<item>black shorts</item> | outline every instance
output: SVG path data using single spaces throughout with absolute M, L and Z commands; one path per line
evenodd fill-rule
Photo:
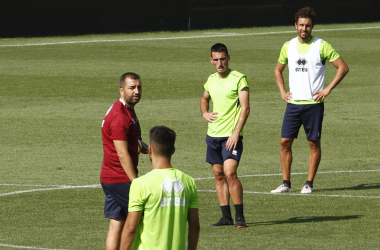
M 313 104 L 305 105 L 297 105 L 289 103 L 288 102 L 285 113 L 282 127 L 281 138 L 297 138 L 301 125 L 303 125 L 308 141 L 315 141 L 321 139 L 322 126 L 324 110 L 324 103 Z
M 223 165 L 224 161 L 230 158 L 237 160 L 239 163 L 243 150 L 243 142 L 242 144 L 243 137 L 239 135 L 239 139 L 235 149 L 228 151 L 226 148 L 226 143 L 228 139 L 228 137 L 219 138 L 213 137 L 211 137 L 207 135 L 206 138 L 207 147 L 206 162 L 210 163 L 211 164 L 218 164 Z
M 104 213 L 104 217 L 107 218 L 121 220 L 126 220 L 128 214 L 129 194 L 131 183 L 106 184 L 100 183 L 106 196 L 105 198 Z

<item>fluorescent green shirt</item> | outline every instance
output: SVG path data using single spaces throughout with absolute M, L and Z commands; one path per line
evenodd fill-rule
M 324 61 L 328 61 L 332 62 L 339 58 L 340 56 L 331 45 L 327 42 L 323 40 L 321 42 L 320 48 L 320 52 L 321 60 Z M 286 41 L 288 42 L 285 42 L 281 50 L 280 55 L 278 61 L 282 64 L 288 64 L 288 56 L 287 58 L 288 49 L 290 41 Z M 305 44 L 301 44 L 297 39 L 297 50 L 300 55 L 306 54 L 308 51 L 314 39 L 314 35 L 311 40 L 307 43 Z M 303 105 L 308 104 L 313 104 L 317 103 L 313 100 L 306 100 L 304 101 L 290 101 L 290 103 L 295 104 Z
M 140 177 L 133 180 L 130 190 L 129 199 L 129 212 L 139 211 L 143 211 L 143 215 L 139 225 L 137 231 L 133 245 L 133 249 L 157 249 L 162 250 L 181 249 L 185 249 L 188 208 L 198 208 L 196 185 L 193 178 L 178 170 L 173 168 L 168 169 L 155 169 Z
M 229 74 L 224 78 L 222 80 L 217 72 L 209 76 L 207 81 L 204 86 L 205 90 L 210 94 L 213 105 L 213 112 L 218 112 L 217 119 L 213 122 L 209 122 L 207 134 L 211 137 L 227 137 L 231 136 L 237 124 L 241 111 L 241 106 L 239 102 L 238 92 L 245 88 L 249 88 L 246 76 L 243 74 L 231 69 Z M 243 129 L 239 135 L 243 136 Z

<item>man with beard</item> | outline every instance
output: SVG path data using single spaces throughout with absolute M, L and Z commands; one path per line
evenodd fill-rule
M 131 183 L 137 176 L 138 157 L 140 152 L 146 154 L 148 146 L 141 140 L 141 130 L 134 109 L 135 105 L 140 101 L 142 90 L 141 81 L 139 75 L 129 72 L 122 75 L 119 83 L 120 99 L 111 106 L 106 114 L 102 124 L 102 134 L 104 154 L 100 177 L 100 181 L 104 192 L 106 196 L 104 210 L 104 217 L 110 219 L 110 223 L 106 241 L 106 250 L 114 250 L 119 249 L 121 233 L 127 217 L 128 211 L 129 191 Z
M 282 127 L 280 154 L 280 159 L 282 167 L 283 183 L 271 193 L 291 192 L 290 174 L 292 161 L 292 145 L 295 138 L 297 138 L 300 127 L 303 125 L 310 148 L 308 176 L 306 182 L 300 192 L 304 194 L 312 193 L 313 189 L 313 183 L 321 158 L 321 143 L 320 143 L 324 110 L 324 100 L 331 92 L 342 80 L 348 72 L 348 68 L 346 64 L 340 56 L 332 47 L 329 43 L 317 37 L 313 37 L 311 33 L 315 23 L 315 11 L 308 6 L 299 10 L 295 16 L 295 26 L 299 35 L 283 45 L 277 64 L 274 71 L 274 76 L 282 98 L 287 104 Z M 328 86 L 324 88 L 324 80 L 327 60 L 331 62 L 337 69 L 335 76 Z M 289 71 L 289 92 L 286 91 L 282 74 L 287 64 Z

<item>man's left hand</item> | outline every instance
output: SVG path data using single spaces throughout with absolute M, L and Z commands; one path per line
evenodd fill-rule
M 233 150 L 234 148 L 235 150 L 239 139 L 239 134 L 237 135 L 233 135 L 235 134 L 231 135 L 228 139 L 226 143 L 226 149 L 229 151 Z
M 321 100 L 321 102 L 323 102 L 325 98 L 329 95 L 331 91 L 328 89 L 326 88 L 313 94 L 314 98 L 314 101 L 317 102 Z

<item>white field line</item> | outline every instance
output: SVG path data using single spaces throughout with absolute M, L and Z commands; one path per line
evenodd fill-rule
M 1 184 L 0 182 L 0 186 L 23 186 L 38 187 L 60 187 L 63 185 L 43 185 L 27 184 Z
M 62 189 L 83 188 L 98 188 L 100 187 L 99 183 L 94 185 L 73 186 L 61 185 L 62 186 L 55 185 L 53 185 L 57 187 L 51 188 L 44 188 L 27 190 L 11 192 L 9 193 L 0 194 L 0 196 L 4 196 L 17 194 L 33 192 L 41 191 L 58 190 Z M 30 246 L 23 246 L 6 244 L 0 243 L 0 247 L 7 247 L 21 249 L 26 249 L 47 250 L 68 250 L 66 249 L 58 249 L 42 248 Z M 4 184 L 0 184 L 0 185 L 7 186 L 35 186 L 42 187 L 45 185 L 34 185 Z
M 329 197 L 348 198 L 359 198 L 376 199 L 380 199 L 380 196 L 363 196 L 345 195 L 334 195 L 316 194 L 309 194 L 293 193 L 289 193 L 273 194 L 269 192 L 263 192 L 247 191 L 243 191 L 243 193 L 252 194 L 278 195 L 282 195 L 299 196 L 311 196 L 316 197 L 314 196 L 323 197 Z M 214 193 L 217 191 L 215 190 L 196 190 L 199 192 L 205 192 Z
M 25 193 L 41 191 L 58 190 L 64 189 L 83 188 L 100 188 L 100 184 L 88 185 L 77 186 L 57 185 L 39 185 L 17 184 L 0 184 L 0 185 L 5 186 L 22 186 L 45 187 L 50 187 L 48 188 L 43 188 L 27 190 L 17 191 L 8 193 L 0 194 L 0 197 L 3 196 Z M 304 196 L 332 197 L 345 198 L 357 198 L 376 199 L 380 199 L 380 196 L 365 196 L 343 195 L 335 195 L 313 194 L 287 193 L 285 194 L 272 194 L 268 192 L 243 191 L 247 194 L 281 195 Z M 13 248 L 24 249 L 49 250 L 67 250 L 65 249 L 55 249 L 43 248 L 28 246 L 24 246 L 12 245 L 0 243 L 0 246 Z M 319 174 L 323 174 L 330 173 L 328 174 L 341 173 L 351 173 L 372 172 L 376 172 L 380 171 L 380 168 L 375 170 L 359 170 L 355 171 L 351 170 L 345 171 L 344 170 L 340 171 L 332 171 L 318 172 Z M 277 176 L 282 174 L 258 174 L 256 175 L 250 175 L 238 176 L 241 177 L 256 177 Z M 205 178 L 193 178 L 196 180 L 203 180 L 212 179 L 215 177 L 209 177 Z M 210 192 L 215 193 L 215 190 L 196 190 L 199 192 Z M 292 173 L 294 174 L 306 174 L 308 173 Z
M 321 171 L 317 173 L 320 174 L 328 174 L 347 173 L 355 173 L 374 172 L 379 172 L 380 170 L 380 169 L 376 169 L 374 170 L 350 170 L 332 171 Z M 263 177 L 278 176 L 282 176 L 282 174 L 281 173 L 278 173 L 274 174 L 263 174 L 249 175 L 245 175 L 239 176 L 239 178 L 248 177 Z M 202 177 L 198 178 L 194 178 L 194 180 L 203 180 L 214 179 L 214 177 Z M 291 175 L 304 175 L 309 173 L 307 172 L 301 172 L 297 173 L 291 173 Z
M 16 191 L 7 193 L 0 194 L 0 197 L 5 196 L 26 193 L 42 191 L 59 190 L 65 189 L 84 188 L 100 188 L 100 184 L 88 185 L 77 186 L 59 185 L 39 185 L 17 184 L 0 184 L 0 186 L 22 186 L 43 187 L 47 188 L 42 188 Z M 317 173 L 319 174 L 326 174 L 349 173 L 356 173 L 375 172 L 379 172 L 380 169 L 373 170 L 352 170 L 330 171 L 323 171 Z M 316 196 L 339 197 L 368 198 L 366 197 L 373 198 L 380 198 L 376 196 L 361 196 L 339 195 L 314 195 Z M 247 175 L 239 176 L 239 178 L 246 177 L 263 177 L 276 176 L 280 176 L 283 174 L 257 174 L 255 175 Z M 244 191 L 245 193 L 260 194 L 272 194 L 267 192 L 262 192 Z M 202 180 L 207 180 L 214 179 L 214 177 L 205 177 L 203 178 L 193 178 L 197 181 Z M 304 175 L 308 173 L 306 171 L 302 173 L 292 173 L 292 175 Z M 197 190 L 200 192 L 215 192 L 215 190 Z M 292 195 L 299 195 L 297 194 L 289 194 Z
M 351 198 L 365 198 L 380 199 L 380 196 L 365 196 L 343 195 L 335 195 L 315 194 L 306 194 L 307 195 L 311 196 L 326 197 L 330 197 Z M 376 169 L 374 170 L 352 170 L 330 171 L 322 171 L 317 173 L 320 174 L 329 174 L 348 173 L 356 173 L 375 172 L 379 172 L 380 170 L 380 169 Z M 269 192 L 264 192 L 246 191 L 242 191 L 245 193 L 250 194 L 281 195 L 306 196 L 305 195 L 305 194 L 298 193 L 273 194 Z M 259 177 L 278 176 L 282 176 L 282 174 L 257 174 L 255 175 L 247 175 L 239 176 L 239 178 L 246 177 Z M 194 180 L 203 180 L 214 179 L 214 177 L 208 177 L 204 178 L 194 178 Z M 214 190 L 196 190 L 199 192 L 217 192 Z M 309 173 L 305 172 L 303 173 L 292 173 L 292 175 L 305 175 Z
M 4 244 L 0 243 L 0 246 L 13 248 L 24 249 L 29 249 L 44 250 L 67 250 L 65 249 L 55 249 L 43 248 L 28 246 L 22 246 L 14 245 Z
M 98 184 L 94 185 L 90 185 L 78 186 L 68 186 L 64 185 L 57 187 L 50 188 L 46 188 L 34 189 L 17 191 L 6 193 L 0 194 L 0 197 L 3 196 L 13 195 L 18 194 L 34 192 L 41 191 L 59 190 L 65 189 L 82 188 L 98 188 L 101 186 Z
M 60 42 L 40 43 L 18 44 L 8 44 L 0 45 L 0 47 L 11 47 L 34 46 L 58 45 L 69 44 L 92 43 L 98 43 L 121 42 L 145 41 L 168 40 L 192 39 L 203 38 L 221 37 L 244 36 L 267 35 L 279 34 L 294 33 L 297 32 L 295 30 L 291 31 L 266 32 L 254 33 L 245 33 L 240 34 L 236 33 L 204 33 L 207 35 L 189 36 L 162 37 L 141 38 L 121 39 L 90 40 L 84 40 L 72 41 Z M 349 28 L 327 29 L 317 29 L 313 30 L 314 32 L 335 31 L 344 31 L 361 30 L 376 29 L 380 29 L 380 26 L 376 26 L 372 27 Z
M 56 45 L 65 44 L 94 43 L 118 42 L 139 41 L 168 40 L 190 39 L 203 38 L 219 37 L 234 36 L 242 36 L 265 35 L 278 34 L 295 33 L 295 31 L 283 31 L 281 32 L 273 32 L 251 33 L 244 34 L 232 33 L 206 33 L 205 32 L 206 36 L 198 36 L 176 37 L 152 38 L 121 39 L 99 40 L 70 41 L 66 42 L 47 43 L 25 44 L 4 45 L 0 45 L 0 47 L 11 47 L 34 46 Z M 97 188 L 101 186 L 97 183 L 96 185 L 74 186 L 65 186 L 67 185 L 59 186 L 55 185 L 54 184 L 55 188 L 46 188 L 26 190 L 12 192 L 8 193 L 0 194 L 0 196 L 4 196 L 25 193 L 41 191 L 58 190 L 62 189 L 83 188 Z M 53 250 L 65 250 L 63 249 L 56 249 L 42 248 L 27 246 L 21 246 L 5 244 L 0 243 L 0 246 L 23 249 Z M 313 30 L 316 31 L 332 31 L 355 30 L 376 29 L 380 28 L 380 27 L 364 27 L 362 28 L 351 28 L 331 29 L 327 29 Z M 362 196 L 340 195 L 320 195 L 312 194 L 312 196 L 335 197 L 360 198 L 380 198 L 375 196 Z M 319 172 L 319 174 L 324 173 L 345 173 L 377 171 L 380 171 L 380 170 L 363 170 L 361 171 L 337 171 Z M 261 174 L 257 175 L 251 175 L 239 176 L 242 177 L 254 177 L 271 176 L 282 175 L 280 174 Z M 43 187 L 43 185 L 36 185 L 14 184 L 0 184 L 4 186 L 34 186 Z M 244 193 L 257 194 L 272 194 L 267 192 L 260 192 L 244 191 Z M 198 192 L 217 192 L 214 190 L 198 190 Z M 205 178 L 193 178 L 196 180 L 200 180 L 211 179 L 214 177 L 209 177 Z M 285 195 L 305 195 L 303 194 L 295 194 L 289 193 Z M 306 173 L 292 173 L 295 174 L 308 174 Z

